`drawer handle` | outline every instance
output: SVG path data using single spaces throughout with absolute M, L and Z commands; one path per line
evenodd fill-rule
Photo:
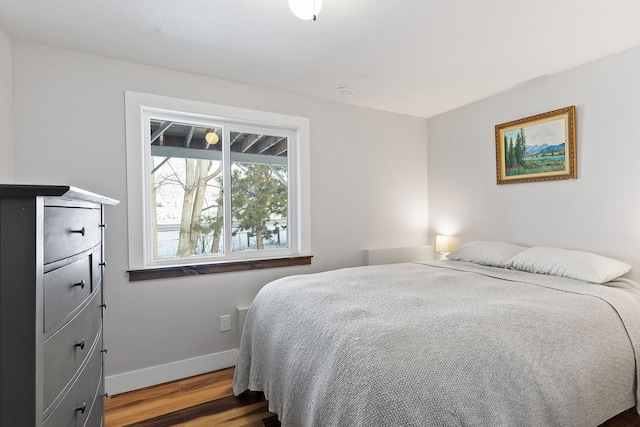
M 75 408 L 75 411 L 80 411 L 83 415 L 86 409 L 86 402 L 83 402 L 82 405 Z
M 102 304 L 98 307 L 105 309 L 107 308 L 107 305 L 106 304 Z
M 109 353 L 108 352 L 108 349 L 106 348 L 105 348 L 100 351 L 105 354 Z
M 81 287 L 79 288 L 84 289 L 85 285 L 86 284 L 84 280 L 81 280 L 80 282 L 73 284 L 72 288 L 73 287 Z
M 101 265 L 99 266 L 106 267 L 107 263 L 106 265 L 106 262 L 103 262 L 98 264 Z
M 83 227 L 79 230 L 70 230 L 71 233 L 78 233 L 82 235 L 83 236 L 85 236 L 85 227 Z
M 85 341 L 83 338 L 80 342 L 75 344 L 74 347 L 80 347 L 80 348 L 82 351 L 85 347 Z

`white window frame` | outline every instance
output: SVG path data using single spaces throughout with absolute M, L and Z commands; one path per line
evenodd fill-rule
M 299 117 L 156 95 L 130 91 L 125 91 L 128 232 L 129 270 L 142 270 L 148 268 L 221 263 L 235 261 L 273 259 L 311 254 L 310 239 L 310 229 L 309 118 Z M 281 249 L 230 251 L 230 228 L 226 223 L 231 217 L 231 206 L 225 205 L 225 253 L 208 256 L 156 260 L 152 258 L 151 238 L 149 230 L 150 212 L 150 137 L 147 126 L 150 114 L 154 117 L 160 116 L 193 122 L 228 124 L 234 132 L 246 124 L 253 133 L 259 127 L 278 135 L 286 135 L 289 139 L 288 154 L 288 187 L 289 192 L 288 223 L 289 248 Z M 229 170 L 225 170 L 225 193 L 229 194 Z M 228 144 L 228 134 L 222 140 Z

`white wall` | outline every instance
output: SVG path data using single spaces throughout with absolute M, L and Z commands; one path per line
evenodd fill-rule
M 476 240 L 502 240 L 527 245 L 544 245 L 592 251 L 624 260 L 634 266 L 630 277 L 640 278 L 640 133 L 640 48 L 635 48 L 541 80 L 432 118 L 428 119 L 429 197 L 429 224 L 431 240 L 436 233 L 457 234 L 461 243 Z M 495 154 L 495 125 L 564 107 L 577 106 L 577 150 L 578 180 L 496 185 Z
M 188 370 L 211 369 L 228 362 L 238 344 L 236 331 L 219 333 L 219 315 L 231 314 L 235 326 L 236 306 L 247 306 L 261 287 L 270 280 L 287 275 L 360 265 L 364 262 L 363 250 L 369 248 L 413 246 L 427 243 L 427 120 L 311 99 L 287 93 L 19 42 L 13 46 L 15 169 L 16 181 L 22 183 L 48 183 L 73 185 L 121 200 L 120 205 L 107 209 L 106 250 L 107 263 L 105 340 L 109 350 L 106 360 L 107 389 L 112 393 L 150 382 L 169 379 L 164 375 L 169 371 L 178 375 L 196 374 Z M 143 92 L 292 115 L 309 117 L 311 125 L 311 231 L 313 260 L 311 266 L 273 269 L 129 283 L 127 279 L 127 208 L 126 203 L 124 90 Z
M 13 112 L 12 99 L 12 47 L 11 40 L 4 31 L 0 28 L 0 183 L 13 183 L 13 145 L 12 116 Z

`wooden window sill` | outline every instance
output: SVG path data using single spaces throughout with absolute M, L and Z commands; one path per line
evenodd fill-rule
M 307 265 L 311 264 L 312 255 L 306 255 L 281 258 L 254 260 L 223 262 L 219 263 L 177 266 L 142 269 L 128 270 L 129 276 L 129 281 L 138 281 L 201 275 L 208 274 L 232 272 L 282 267 L 292 266 Z

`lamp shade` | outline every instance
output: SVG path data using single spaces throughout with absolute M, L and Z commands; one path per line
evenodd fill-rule
M 289 6 L 292 12 L 299 18 L 304 20 L 308 20 L 315 19 L 316 15 L 320 12 L 322 5 L 322 0 L 288 0 Z
M 437 252 L 450 252 L 453 248 L 453 244 L 451 236 L 440 235 L 436 235 L 436 239 L 435 250 Z

